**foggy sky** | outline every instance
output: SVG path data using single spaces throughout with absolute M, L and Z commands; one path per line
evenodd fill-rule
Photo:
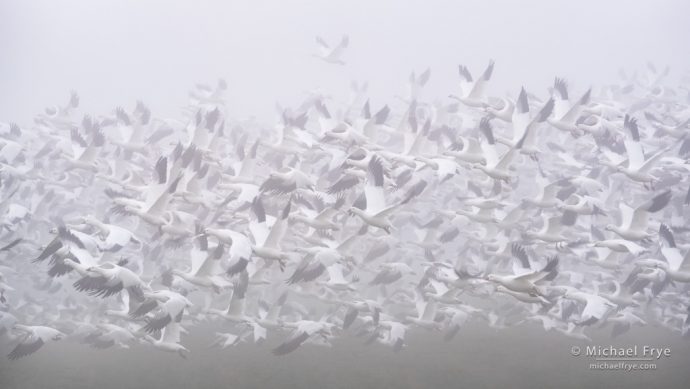
M 585 1 L 366 1 L 137 1 L 133 0 L 81 1 L 0 1 L 0 120 L 29 124 L 33 115 L 49 105 L 66 102 L 71 89 L 82 95 L 82 112 L 106 113 L 118 105 L 132 106 L 137 98 L 146 102 L 157 116 L 176 116 L 187 100 L 187 92 L 196 82 L 214 83 L 219 76 L 229 81 L 229 113 L 236 117 L 258 116 L 261 120 L 273 120 L 275 102 L 293 106 L 312 89 L 340 98 L 346 96 L 351 80 L 368 81 L 373 107 L 378 107 L 403 94 L 408 73 L 432 67 L 432 78 L 424 94 L 441 99 L 458 91 L 457 64 L 464 63 L 478 76 L 491 58 L 497 60 L 489 95 L 513 94 L 524 84 L 530 91 L 543 95 L 555 76 L 566 77 L 576 92 L 616 79 L 619 66 L 635 70 L 651 59 L 659 67 L 669 63 L 676 77 L 690 67 L 687 42 L 690 3 L 686 1 Z M 311 56 L 316 52 L 315 35 L 320 35 L 330 42 L 337 42 L 344 33 L 350 34 L 350 46 L 344 56 L 346 66 L 326 64 Z

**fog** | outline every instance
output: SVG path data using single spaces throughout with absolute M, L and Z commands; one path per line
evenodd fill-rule
M 618 69 L 638 70 L 651 60 L 659 67 L 669 64 L 676 75 L 688 69 L 687 38 L 690 34 L 690 4 L 683 0 L 646 2 L 614 1 L 455 1 L 192 1 L 45 1 L 1 1 L 0 10 L 4 22 L 0 24 L 0 118 L 24 122 L 48 105 L 64 100 L 68 90 L 76 90 L 83 98 L 83 110 L 102 112 L 138 99 L 147 103 L 158 115 L 174 115 L 187 99 L 187 90 L 199 82 L 213 83 L 220 76 L 229 82 L 229 112 L 238 117 L 275 118 L 274 103 L 286 105 L 300 101 L 308 92 L 318 90 L 338 98 L 346 95 L 351 81 L 367 82 L 374 107 L 388 102 L 402 91 L 410 71 L 433 70 L 426 95 L 441 99 L 458 89 L 457 65 L 462 63 L 478 74 L 492 58 L 497 64 L 489 94 L 517 93 L 521 85 L 542 92 L 559 75 L 581 90 L 617 79 Z M 334 43 L 344 34 L 351 36 L 345 66 L 330 66 L 313 57 L 317 34 Z
M 688 118 L 690 2 L 684 0 L 630 1 L 255 0 L 251 1 L 89 0 L 0 0 L 0 248 L 0 316 L 0 388 L 172 388 L 210 387 L 255 388 L 480 388 L 681 387 L 689 381 L 688 280 L 671 282 L 655 262 L 635 263 L 644 255 L 662 261 L 661 223 L 668 223 L 674 254 L 688 253 L 690 146 L 675 147 L 688 139 Z M 509 96 L 515 101 L 523 86 L 530 94 L 524 135 L 516 136 L 518 119 L 490 117 L 491 102 L 456 102 L 449 95 L 461 95 L 458 65 L 467 65 L 476 80 L 491 61 L 496 61 L 486 97 Z M 620 221 L 619 202 L 650 212 L 649 236 L 633 237 L 641 250 L 621 249 L 619 268 L 591 265 L 595 242 L 619 237 L 607 227 Z M 592 345 L 669 347 L 671 355 L 647 371 L 599 371 L 591 366 L 597 356 L 573 355 Z M 535 232 L 566 214 L 560 207 L 576 192 L 584 196 L 590 189 L 569 179 L 586 176 L 602 188 L 591 195 L 607 205 L 560 227 L 586 239 L 538 240 Z M 323 112 L 353 108 L 352 83 L 366 84 L 372 113 L 387 105 L 401 125 L 394 130 L 361 126 L 362 100 L 352 118 Z M 642 157 L 670 155 L 651 180 L 623 172 L 629 131 Z M 568 196 L 521 215 L 507 228 L 508 209 L 529 209 L 524 200 L 565 176 Z M 256 228 L 261 213 L 267 231 L 281 222 L 284 258 L 260 257 Z M 463 202 L 476 193 L 502 203 L 487 222 L 464 219 L 452 211 L 472 207 Z M 372 189 L 386 194 L 384 205 L 404 208 L 381 227 L 363 217 Z M 550 286 L 510 291 L 488 273 L 510 274 L 515 270 L 535 273 Z M 575 118 L 553 120 L 555 77 L 566 79 Z M 586 305 L 607 292 L 610 285 L 631 290 L 630 301 L 599 304 L 605 312 L 585 318 Z M 334 46 L 346 35 L 350 38 L 341 66 L 318 59 L 317 35 Z M 21 335 L 22 325 L 55 327 L 36 349 L 15 358 L 32 335 Z M 293 167 L 315 184 L 275 189 L 276 171 Z M 419 105 L 407 99 L 408 78 L 432 70 Z M 510 241 L 524 244 L 527 266 L 510 247 L 496 264 L 488 259 L 487 249 Z M 339 256 L 331 264 L 301 262 L 308 250 L 332 245 Z M 370 157 L 350 188 L 332 192 L 349 165 L 355 166 Z M 484 169 L 495 152 L 520 159 L 494 175 Z M 104 284 L 113 267 L 135 274 L 132 286 Z M 104 249 L 108 234 L 101 222 L 119 226 L 126 239 Z M 320 207 L 331 225 L 309 228 L 303 219 Z M 627 76 L 664 68 L 671 72 L 658 83 Z M 185 273 L 197 254 L 209 276 L 201 281 Z M 220 78 L 228 82 L 221 103 L 198 83 L 215 86 Z M 463 160 L 449 151 L 469 150 L 474 140 L 483 160 Z M 531 154 L 522 149 L 532 125 L 542 126 Z M 282 355 L 305 323 L 320 326 Z M 446 234 L 459 225 L 453 238 L 426 246 L 429 231 Z M 236 247 L 249 249 L 243 268 L 233 273 Z M 389 283 L 376 281 L 390 263 L 402 265 Z M 295 108 L 317 94 L 306 106 L 305 124 L 283 107 Z M 230 242 L 210 233 L 206 227 L 235 229 Z M 87 232 L 74 239 L 57 227 L 80 225 Z M 341 144 L 334 129 L 362 130 Z M 421 138 L 427 148 L 408 148 L 408 135 Z M 588 295 L 569 306 L 564 302 L 574 290 Z M 183 303 L 174 316 L 162 304 L 170 300 Z M 171 316 L 160 328 L 147 328 L 161 314 Z M 430 136 L 432 106 L 437 110 L 432 129 L 452 134 Z M 153 141 L 136 133 L 141 128 L 162 136 Z M 337 252 L 350 233 L 357 243 Z M 628 326 L 618 335 L 610 316 Z M 383 241 L 385 253 L 365 260 Z M 219 189 L 225 179 L 246 186 Z M 308 280 L 306 264 L 322 272 Z M 54 238 L 65 243 L 46 256 Z M 447 177 L 440 174 L 444 161 L 453 166 Z M 217 340 L 237 335 L 237 342 L 223 345 Z M 74 90 L 79 104 L 64 106 Z M 240 299 L 241 313 L 233 317 L 233 303 Z M 208 265 L 211 252 L 223 261 Z M 165 344 L 172 327 L 178 338 Z M 72 146 L 91 151 L 71 155 Z M 448 118 L 461 117 L 458 129 Z M 634 278 L 643 271 L 648 284 Z M 49 273 L 60 265 L 64 274 Z

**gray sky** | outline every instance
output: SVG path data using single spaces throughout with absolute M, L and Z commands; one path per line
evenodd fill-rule
M 640 68 L 650 59 L 658 65 L 669 64 L 676 75 L 690 68 L 688 49 L 690 2 L 682 0 L 654 1 L 420 1 L 370 0 L 326 1 L 164 1 L 102 0 L 98 1 L 0 0 L 0 120 L 26 123 L 45 106 L 66 101 L 71 88 L 79 92 L 86 112 L 101 113 L 120 105 L 131 106 L 137 98 L 146 102 L 157 115 L 176 115 L 187 98 L 187 91 L 197 82 L 214 83 L 219 76 L 228 80 L 230 112 L 239 118 L 253 115 L 272 120 L 275 102 L 292 105 L 308 91 L 317 89 L 337 97 L 345 96 L 351 80 L 368 81 L 374 107 L 390 102 L 394 95 L 403 93 L 409 71 L 432 67 L 432 77 L 425 95 L 441 98 L 458 91 L 457 64 L 467 64 L 475 75 L 481 72 L 491 57 L 497 62 L 489 94 L 500 95 L 523 86 L 541 95 L 556 75 L 567 78 L 577 91 L 615 78 L 619 67 Z M 328 65 L 313 57 L 316 34 L 331 42 L 338 41 L 344 32 L 350 35 L 350 46 L 344 57 L 347 66 Z

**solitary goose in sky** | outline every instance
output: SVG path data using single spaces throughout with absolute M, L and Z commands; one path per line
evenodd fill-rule
M 328 63 L 335 64 L 344 65 L 345 63 L 342 58 L 345 50 L 349 44 L 349 39 L 348 35 L 344 35 L 338 44 L 332 47 L 321 38 L 317 36 L 316 39 L 319 49 L 319 54 L 315 55 L 315 56 Z

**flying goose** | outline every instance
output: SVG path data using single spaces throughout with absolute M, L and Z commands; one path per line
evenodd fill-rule
M 512 291 L 521 293 L 525 293 L 535 295 L 540 295 L 544 296 L 546 293 L 545 289 L 536 284 L 542 280 L 547 280 L 553 278 L 557 273 L 558 262 L 558 257 L 552 257 L 547 260 L 547 264 L 540 270 L 534 271 L 529 273 L 518 275 L 505 275 L 489 274 L 487 277 L 488 280 L 499 284 Z
M 494 62 L 492 59 L 480 77 L 476 80 L 474 80 L 468 68 L 460 64 L 458 68 L 461 79 L 460 85 L 462 94 L 460 97 L 452 95 L 452 97 L 458 100 L 468 106 L 481 108 L 485 107 L 489 104 L 485 99 L 485 91 L 486 85 L 491 78 L 494 66 Z
M 328 63 L 335 64 L 344 65 L 345 63 L 341 58 L 349 44 L 349 39 L 348 35 L 344 35 L 340 41 L 337 45 L 332 47 L 321 38 L 317 36 L 316 39 L 317 45 L 318 43 L 320 53 L 315 56 Z
M 15 360 L 27 356 L 36 352 L 45 344 L 62 340 L 65 336 L 65 334 L 53 328 L 45 326 L 32 326 L 16 324 L 13 328 L 24 333 L 23 337 L 20 341 L 8 355 L 9 360 Z
M 369 173 L 363 196 L 359 196 L 362 201 L 355 202 L 350 210 L 350 212 L 359 217 L 365 224 L 381 229 L 390 234 L 393 228 L 388 217 L 398 208 L 399 204 L 387 205 L 384 192 L 384 183 L 385 173 L 382 160 L 378 157 L 374 156 L 369 160 L 368 169 Z
M 186 359 L 186 354 L 190 351 L 180 343 L 181 336 L 181 332 L 186 332 L 180 323 L 172 323 L 164 328 L 161 332 L 160 338 L 156 339 L 149 335 L 145 335 L 145 339 L 151 343 L 156 348 L 163 351 L 177 353 L 181 358 Z
M 652 234 L 648 233 L 648 222 L 649 214 L 658 212 L 664 208 L 670 201 L 673 192 L 667 190 L 638 206 L 634 210 L 625 204 L 621 202 L 619 206 L 621 212 L 622 222 L 618 226 L 610 224 L 606 226 L 606 230 L 612 231 L 619 236 L 627 240 L 635 241 L 639 241 L 651 238 Z
M 554 82 L 554 117 L 547 119 L 548 123 L 560 130 L 569 132 L 573 135 L 579 134 L 579 130 L 576 123 L 585 107 L 589 102 L 591 97 L 591 89 L 587 90 L 580 99 L 571 105 L 569 99 L 569 94 L 566 82 L 562 79 L 556 78 Z
M 659 180 L 649 173 L 653 168 L 655 163 L 672 147 L 670 146 L 662 149 L 646 159 L 640 140 L 640 134 L 638 125 L 636 119 L 626 115 L 624 119 L 624 128 L 630 132 L 631 137 L 624 142 L 628 158 L 628 162 L 627 166 L 618 165 L 617 170 L 623 173 L 632 180 L 648 184 Z

